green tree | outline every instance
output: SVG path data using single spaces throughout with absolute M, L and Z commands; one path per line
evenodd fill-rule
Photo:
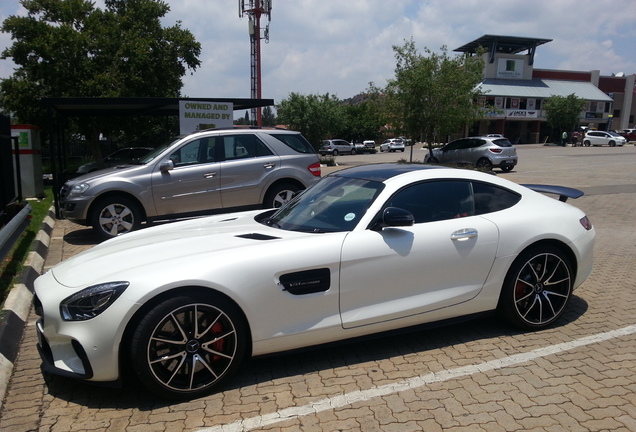
M 262 118 L 261 118 L 263 126 L 269 127 L 273 127 L 277 125 L 277 118 L 274 114 L 272 108 L 269 106 L 267 106 L 263 108 L 262 114 Z
M 329 94 L 321 95 L 303 95 L 296 93 L 290 93 L 289 97 L 281 101 L 277 108 L 279 123 L 284 124 L 294 130 L 301 132 L 317 150 L 320 146 L 321 139 L 332 138 L 334 134 L 340 131 L 343 117 L 343 112 L 342 105 L 338 98 Z
M 343 104 L 343 119 L 340 131 L 337 132 L 338 137 L 349 140 L 353 142 L 360 142 L 367 139 L 376 140 L 380 138 L 381 128 L 385 123 L 383 119 L 381 111 L 377 109 L 376 105 L 369 101 L 364 101 L 357 103 Z
M 239 118 L 239 119 L 234 121 L 234 124 L 237 125 L 251 125 L 251 123 L 248 110 L 246 110 L 245 113 L 244 117 Z
M 573 94 L 566 96 L 551 96 L 544 102 L 543 109 L 545 111 L 547 123 L 553 128 L 553 138 L 559 142 L 562 131 L 571 132 L 579 126 L 581 113 L 584 109 L 586 102 L 584 99 L 579 98 Z
M 182 86 L 182 78 L 188 69 L 194 71 L 200 64 L 201 47 L 189 30 L 182 29 L 180 21 L 169 27 L 162 27 L 161 20 L 170 9 L 166 2 L 159 0 L 105 0 L 105 9 L 95 8 L 94 2 L 85 0 L 20 0 L 27 12 L 27 16 L 11 16 L 4 20 L 0 30 L 11 34 L 14 43 L 2 52 L 1 59 L 11 58 L 17 66 L 13 75 L 0 83 L 0 106 L 20 122 L 46 126 L 47 112 L 40 107 L 39 99 L 45 97 L 179 97 Z M 96 141 L 100 133 L 107 134 L 120 130 L 126 125 L 118 121 L 108 124 L 103 119 L 89 118 L 76 125 L 79 133 Z M 94 157 L 101 156 L 96 145 Z
M 472 56 L 458 55 L 452 58 L 447 54 L 447 50 L 444 46 L 439 54 L 425 48 L 425 55 L 419 54 L 414 43 L 412 39 L 401 46 L 393 46 L 396 60 L 395 77 L 389 81 L 384 89 L 370 88 L 378 95 L 377 100 L 383 101 L 389 120 L 395 132 L 416 140 L 428 142 L 430 151 L 433 142 L 446 140 L 447 136 L 482 118 L 483 112 L 475 101 L 480 94 L 478 86 L 482 79 L 484 66 L 481 55 Z

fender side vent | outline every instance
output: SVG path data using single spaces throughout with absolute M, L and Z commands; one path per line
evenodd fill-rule
M 262 234 L 258 233 L 247 233 L 249 234 L 245 234 L 237 235 L 236 237 L 255 240 L 262 240 L 260 241 L 266 240 L 270 240 L 281 239 L 278 237 L 276 237 Z
M 280 275 L 279 282 L 284 287 L 282 291 L 287 291 L 291 294 L 296 295 L 302 295 L 328 291 L 330 287 L 330 277 L 331 271 L 327 268 L 321 268 Z

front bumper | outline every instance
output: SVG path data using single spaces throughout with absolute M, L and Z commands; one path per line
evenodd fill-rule
M 119 348 L 126 318 L 125 312 L 131 308 L 120 309 L 111 307 L 95 318 L 84 321 L 66 321 L 62 319 L 59 309 L 60 301 L 69 294 L 68 288 L 60 286 L 50 271 L 36 279 L 35 284 L 34 309 L 39 318 L 36 324 L 38 342 L 37 346 L 42 362 L 42 369 L 53 374 L 94 382 L 117 382 L 120 378 Z

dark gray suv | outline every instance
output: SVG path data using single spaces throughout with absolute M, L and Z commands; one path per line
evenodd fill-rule
M 254 129 L 220 129 L 203 131 L 180 137 L 171 143 L 156 149 L 138 161 L 138 165 L 120 165 L 75 178 L 65 183 L 60 193 L 61 214 L 67 219 L 79 224 L 92 226 L 101 237 L 110 238 L 139 228 L 141 223 L 239 210 L 279 207 L 292 198 L 295 193 L 312 185 L 320 179 L 321 171 L 318 155 L 311 145 L 300 133 L 286 130 L 258 128 Z

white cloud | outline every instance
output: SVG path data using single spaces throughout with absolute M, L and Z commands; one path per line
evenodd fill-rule
M 348 98 L 366 89 L 370 81 L 383 86 L 393 75 L 395 61 L 392 46 L 401 44 L 412 37 L 420 51 L 427 47 L 435 51 L 445 44 L 452 55 L 454 49 L 485 34 L 520 36 L 554 39 L 536 49 L 535 68 L 576 70 L 599 70 L 605 75 L 617 72 L 636 73 L 636 3 L 632 0 L 615 0 L 611 2 L 588 0 L 537 0 L 530 2 L 503 0 L 346 0 L 273 0 L 269 43 L 262 43 L 262 96 L 279 102 L 293 92 L 308 94 L 334 94 L 341 98 Z M 181 0 L 170 2 L 171 11 L 164 21 L 164 25 L 172 25 L 180 19 L 182 27 L 190 30 L 202 45 L 201 66 L 194 74 L 185 76 L 183 93 L 191 97 L 250 97 L 250 49 L 247 17 L 239 18 L 238 0 Z M 18 1 L 12 0 L 0 5 L 0 16 L 5 17 L 18 10 Z M 0 34 L 0 49 L 11 43 L 7 34 Z M 11 75 L 13 70 L 1 64 L 0 78 Z

